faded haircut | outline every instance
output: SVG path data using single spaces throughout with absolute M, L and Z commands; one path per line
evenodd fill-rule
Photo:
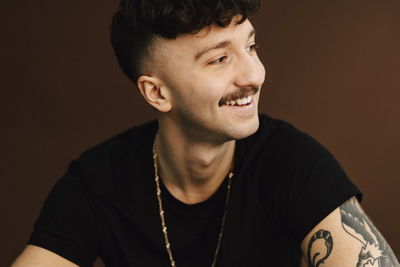
M 149 49 L 155 37 L 160 37 L 168 39 L 173 39 L 182 34 L 195 33 L 208 26 L 215 25 L 222 27 L 227 27 L 235 15 L 242 15 L 237 24 L 244 22 L 248 16 L 255 13 L 260 8 L 260 0 L 121 0 L 118 10 L 112 19 L 111 32 L 111 43 L 120 66 L 125 74 L 136 84 L 137 80 L 142 74 L 145 59 L 151 55 Z

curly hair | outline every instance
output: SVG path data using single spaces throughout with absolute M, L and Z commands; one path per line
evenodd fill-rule
M 256 12 L 260 6 L 260 0 L 121 0 L 118 12 L 113 17 L 111 29 L 111 43 L 120 66 L 125 74 L 135 83 L 140 76 L 144 58 L 149 55 L 148 49 L 155 37 L 162 37 L 168 39 L 173 39 L 182 34 L 191 33 L 195 33 L 208 26 L 215 25 L 222 27 L 228 26 L 234 16 L 241 15 L 241 19 L 238 22 L 239 24 L 245 21 L 248 16 Z

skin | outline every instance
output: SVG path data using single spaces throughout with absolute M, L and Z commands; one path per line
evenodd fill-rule
M 12 267 L 69 267 L 77 267 L 79 266 L 66 259 L 48 250 L 32 245 L 28 245 L 23 252 L 16 260 L 12 265 Z

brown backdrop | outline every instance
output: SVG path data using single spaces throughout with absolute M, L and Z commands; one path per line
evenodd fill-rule
M 84 150 L 125 129 L 154 117 L 134 87 L 119 70 L 108 40 L 110 19 L 117 6 L 117 0 L 58 1 L 42 0 L 4 0 L 0 2 L 1 116 L 1 155 L 0 172 L 1 182 L 0 259 L 1 265 L 8 265 L 23 248 L 42 204 L 51 187 L 65 170 L 70 160 L 76 157 Z M 389 242 L 396 254 L 400 255 L 399 179 L 400 165 L 398 153 L 400 146 L 399 102 L 400 96 L 400 0 L 384 0 L 294 1 L 281 0 L 277 1 L 264 1 L 261 12 L 253 19 L 261 48 L 259 53 L 268 70 L 268 81 L 264 86 L 259 110 L 289 121 L 315 137 L 335 155 L 349 175 L 365 194 L 363 206 Z

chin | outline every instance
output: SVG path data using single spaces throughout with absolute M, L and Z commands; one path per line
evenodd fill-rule
M 231 128 L 231 140 L 237 140 L 245 138 L 253 134 L 258 130 L 259 126 L 259 120 L 258 115 L 256 116 L 250 120 L 240 124 L 235 125 L 235 127 Z

